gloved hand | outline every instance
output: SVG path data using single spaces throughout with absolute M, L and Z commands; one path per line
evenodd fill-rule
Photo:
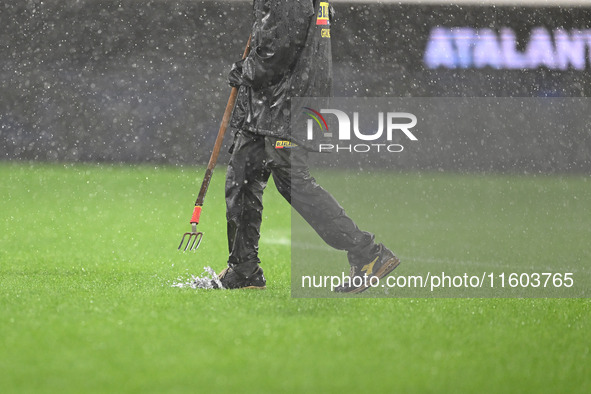
M 244 80 L 242 76 L 242 68 L 244 61 L 244 59 L 233 64 L 231 70 L 228 75 L 228 82 L 230 86 L 238 88 L 242 85 L 244 84 Z

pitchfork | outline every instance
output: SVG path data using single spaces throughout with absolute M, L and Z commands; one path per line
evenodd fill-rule
M 209 162 L 205 174 L 195 205 L 190 222 L 191 226 L 191 232 L 184 233 L 178 248 L 180 250 L 187 251 L 196 250 L 200 245 L 203 237 L 203 233 L 197 230 L 197 225 L 199 221 L 204 200 L 217 160 L 223 140 L 238 94 L 238 88 L 233 86 L 230 95 L 220 126 Z M 251 39 L 250 36 L 243 54 L 242 59 L 245 59 L 249 52 L 250 48 Z

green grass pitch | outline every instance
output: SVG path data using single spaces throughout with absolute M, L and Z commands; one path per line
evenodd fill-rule
M 271 184 L 266 194 L 260 253 L 268 282 L 267 291 L 213 291 L 170 287 L 177 278 L 200 273 L 205 265 L 219 271 L 225 266 L 226 250 L 223 190 L 224 167 L 217 168 L 204 207 L 200 227 L 205 234 L 202 246 L 196 253 L 178 253 L 176 248 L 190 216 L 203 171 L 191 168 L 4 163 L 0 165 L 0 391 L 4 393 L 218 392 L 576 392 L 591 392 L 591 302 L 587 299 L 485 299 L 372 298 L 354 299 L 290 298 L 290 244 L 277 241 L 290 236 L 290 209 Z M 364 212 L 372 208 L 344 195 L 337 196 L 363 227 L 378 233 L 403 258 L 402 272 L 412 272 L 412 266 L 437 262 L 485 262 L 548 258 L 548 265 L 560 258 L 589 267 L 591 256 L 591 182 L 588 177 L 409 174 L 381 174 L 365 177 L 368 181 L 400 184 L 395 195 L 372 194 L 371 201 L 391 200 L 396 238 Z M 330 190 L 344 180 L 344 173 L 320 173 L 316 178 Z M 345 256 L 341 254 L 334 271 L 346 269 Z M 511 195 L 511 204 L 496 193 L 502 189 Z M 497 218 L 479 233 L 484 218 Z M 317 243 L 315 233 L 297 235 Z M 327 252 L 318 249 L 319 259 Z

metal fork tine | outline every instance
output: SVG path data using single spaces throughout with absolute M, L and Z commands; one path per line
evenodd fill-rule
M 185 248 L 185 251 L 188 250 L 190 251 L 191 249 L 190 244 L 191 246 L 191 241 L 193 238 L 193 234 L 192 232 L 189 236 L 188 241 L 187 239 L 187 244 Z
M 199 246 L 201 241 L 202 233 L 196 233 L 190 250 L 196 250 Z
M 201 232 L 197 234 L 196 240 L 198 239 L 197 243 L 195 247 L 195 250 L 199 247 L 203 236 L 203 232 L 202 234 Z
M 200 245 L 203 236 L 203 232 L 194 232 L 190 233 L 188 232 L 183 235 L 183 236 L 178 248 L 180 251 L 183 246 L 184 243 L 185 245 L 183 251 L 189 251 L 196 250 Z M 185 242 L 185 237 L 186 239 L 186 245 Z
M 186 243 L 184 248 L 183 251 L 186 251 L 187 249 L 190 238 L 190 233 L 185 233 L 182 238 L 181 243 L 179 246 L 179 250 L 180 250 L 185 242 L 185 238 L 186 238 L 188 234 L 189 238 L 187 238 L 187 243 Z
M 179 251 L 182 247 L 183 243 L 185 239 L 186 233 L 185 233 L 182 238 L 180 243 L 178 247 L 178 249 Z

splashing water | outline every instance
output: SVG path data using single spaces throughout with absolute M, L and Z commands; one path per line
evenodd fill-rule
M 179 278 L 172 285 L 172 287 L 200 289 L 214 289 L 213 283 L 215 283 L 219 289 L 224 289 L 215 271 L 211 267 L 207 266 L 201 274 L 201 276 L 190 275 L 190 277 L 185 279 Z

